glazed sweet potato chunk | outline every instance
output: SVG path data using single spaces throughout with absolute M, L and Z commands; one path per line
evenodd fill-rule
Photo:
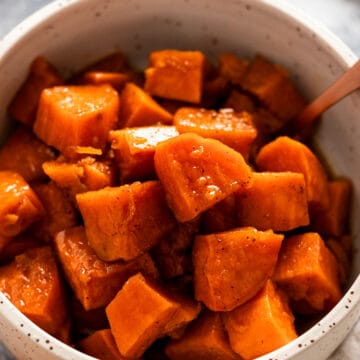
M 46 177 L 42 168 L 42 164 L 46 161 L 50 161 L 55 159 L 55 154 L 53 150 L 38 139 L 29 131 L 24 128 L 19 128 L 10 136 L 0 150 L 0 170 L 10 170 L 19 173 L 27 182 L 43 180 Z
M 109 131 L 114 128 L 118 120 L 119 104 L 119 95 L 110 85 L 92 86 L 94 85 L 73 86 L 62 86 L 45 89 L 41 94 L 37 116 L 34 126 L 34 133 L 47 144 L 53 146 L 62 152 L 66 152 L 69 147 L 80 146 L 90 146 L 104 150 Z
M 54 240 L 55 235 L 60 231 L 75 226 L 78 222 L 78 214 L 73 204 L 66 194 L 52 182 L 48 182 L 50 183 L 34 185 L 34 190 L 42 203 L 46 214 L 38 221 L 33 224 L 30 229 L 35 233 L 38 238 L 46 242 L 50 242 Z
M 349 220 L 349 211 L 351 188 L 351 182 L 345 179 L 330 181 L 328 185 L 329 193 L 329 207 L 316 212 L 314 212 L 312 220 L 312 227 L 315 231 L 325 235 L 334 236 L 340 236 L 345 233 Z
M 281 136 L 264 146 L 260 151 L 256 159 L 256 164 L 261 171 L 278 171 L 276 172 L 288 171 L 302 173 L 305 179 L 307 196 L 309 204 L 310 210 L 327 208 L 329 205 L 329 196 L 327 176 L 323 167 L 312 151 L 305 145 L 297 141 L 286 136 Z
M 230 311 L 252 298 L 264 285 L 274 272 L 281 244 L 284 236 L 279 234 L 274 234 L 272 230 L 262 232 L 250 227 L 245 227 L 225 232 L 213 234 L 196 236 L 193 248 L 194 280 L 195 298 L 201 301 L 210 309 L 214 311 Z
M 59 232 L 56 236 L 55 243 L 58 256 L 61 262 L 68 281 L 85 310 L 89 310 L 101 307 L 107 305 L 121 288 L 128 278 L 140 271 L 149 276 L 157 277 L 158 273 L 150 256 L 145 254 L 129 262 L 118 262 L 108 263 L 99 259 L 89 244 L 83 227 L 76 227 Z
M 230 343 L 233 350 L 240 355 L 243 360 L 253 359 L 272 351 L 286 344 L 297 337 L 294 325 L 294 318 L 288 306 L 287 299 L 274 285 L 269 279 L 266 284 L 258 294 L 246 303 L 242 305 L 230 312 L 222 313 L 222 316 L 226 330 L 229 336 Z
M 62 328 L 66 320 L 67 312 L 65 302 L 65 294 L 62 281 L 59 274 L 55 258 L 50 247 L 41 247 L 39 248 L 31 249 L 16 257 L 14 261 L 7 265 L 0 267 L 0 290 L 4 292 L 11 302 L 25 315 L 36 324 L 46 331 L 55 336 L 61 333 Z
M 26 229 L 32 223 L 40 218 L 44 213 L 43 207 L 38 197 L 23 178 L 22 176 L 15 172 L 9 171 L 0 171 L 0 235 L 6 237 L 12 237 L 17 235 Z
M 122 355 L 128 358 L 135 358 L 140 357 L 149 346 L 158 338 L 164 335 L 167 324 L 176 314 L 181 309 L 181 304 L 174 300 L 155 283 L 146 278 L 140 273 L 130 278 L 107 307 L 106 311 L 110 326 L 112 332 L 119 350 Z
M 220 109 L 219 111 L 185 107 L 179 109 L 174 116 L 174 124 L 180 134 L 190 132 L 195 133 L 206 138 L 211 138 L 216 139 L 239 152 L 247 159 L 249 154 L 250 147 L 257 135 L 257 131 L 252 122 L 252 116 L 248 113 L 244 112 L 240 113 L 236 113 L 231 109 Z
M 164 98 L 194 103 L 200 103 L 202 96 L 204 74 L 206 65 L 206 59 L 203 53 L 195 51 L 162 50 L 151 52 L 149 59 L 149 66 L 145 71 L 146 82 L 145 83 L 145 91 L 152 95 Z
M 155 178 L 156 174 L 155 173 L 154 158 L 156 146 L 161 142 L 174 137 L 178 135 L 178 132 L 174 126 L 145 126 L 143 127 L 122 129 L 110 132 L 109 138 L 111 142 L 111 148 L 113 149 L 116 162 L 120 172 L 119 176 L 122 183 L 133 180 L 138 180 Z
M 149 181 L 144 183 L 136 182 L 130 185 L 124 185 L 120 187 L 106 188 L 77 195 L 76 198 L 85 223 L 86 233 L 91 246 L 102 260 L 111 261 L 120 259 L 131 260 L 153 247 L 157 242 L 175 226 L 175 222 L 167 206 L 161 184 L 157 181 Z
M 13 100 L 9 107 L 9 112 L 11 116 L 26 125 L 31 127 L 35 121 L 37 108 L 38 106 L 40 96 L 43 89 L 64 84 L 63 80 L 58 73 L 54 66 L 49 63 L 43 56 L 39 56 L 32 62 L 28 76 Z
M 222 53 L 218 58 L 218 63 L 219 73 L 228 80 L 234 85 L 240 86 L 242 84 L 242 80 L 247 70 L 249 64 L 249 60 L 239 58 L 235 54 L 231 53 Z
M 147 126 L 161 123 L 164 124 L 172 124 L 172 115 L 159 105 L 154 99 L 138 86 L 132 83 L 127 83 L 121 94 L 120 124 L 120 127 L 132 127 Z
M 306 192 L 304 176 L 300 173 L 284 172 L 272 173 L 274 172 L 266 172 L 262 173 L 253 173 L 253 185 L 248 189 L 236 195 L 238 216 L 238 221 L 240 226 L 252 226 L 260 230 L 287 231 L 309 224 L 308 206 Z
M 120 354 L 110 329 L 105 329 L 96 331 L 92 334 L 79 342 L 79 348 L 84 352 L 89 355 L 97 358 L 103 360 L 123 360 L 127 359 Z
M 201 360 L 233 360 L 240 359 L 238 355 L 234 353 L 230 346 L 229 342 L 222 323 L 221 318 L 219 313 L 206 312 L 206 313 L 189 325 L 184 334 L 179 340 L 171 340 L 166 347 L 165 352 L 168 357 L 172 360 L 194 359 Z
M 294 118 L 305 107 L 305 101 L 292 82 L 286 70 L 278 65 L 273 64 L 263 57 L 258 55 L 254 59 L 249 66 L 241 83 L 242 88 L 259 98 L 262 103 L 275 115 L 285 123 L 289 120 Z
M 235 191 L 249 187 L 252 180 L 252 172 L 241 154 L 214 139 L 207 139 L 192 133 L 186 133 L 158 144 L 155 153 L 155 166 L 157 174 L 165 190 L 168 203 L 178 221 L 183 222 L 192 220 L 199 214 L 225 198 Z
M 341 294 L 338 277 L 338 266 L 335 258 L 318 233 L 304 233 L 306 234 L 296 235 L 286 239 L 279 255 L 279 260 L 273 278 L 275 282 L 279 284 L 289 296 L 294 311 L 301 313 L 315 313 L 329 310 L 340 300 Z

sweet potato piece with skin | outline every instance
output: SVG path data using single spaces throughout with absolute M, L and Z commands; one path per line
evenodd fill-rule
M 30 226 L 30 224 L 39 219 L 44 215 L 44 209 L 38 197 L 37 196 L 20 174 L 10 171 L 0 171 L 0 236 L 9 237 L 16 236 Z
M 234 194 L 232 194 L 203 213 L 201 218 L 202 224 L 202 228 L 203 232 L 208 233 L 213 233 L 226 231 L 237 227 L 238 223 L 237 218 L 237 214 L 236 199 Z
M 174 124 L 180 134 L 190 132 L 195 133 L 206 138 L 211 138 L 216 139 L 239 152 L 247 159 L 249 154 L 250 146 L 257 136 L 257 132 L 252 122 L 252 116 L 248 113 L 244 112 L 240 113 L 236 113 L 231 109 L 221 109 L 218 111 L 193 108 L 188 107 L 179 109 L 174 116 Z
M 120 102 L 118 93 L 109 85 L 94 86 L 92 85 L 85 85 L 81 86 L 66 86 L 56 87 L 44 90 L 41 95 L 36 120 L 34 124 L 34 133 L 47 144 L 53 146 L 65 154 L 68 147 L 81 146 L 90 146 L 104 150 L 107 140 L 108 132 L 116 126 L 118 119 L 119 106 Z
M 149 66 L 145 71 L 145 90 L 151 95 L 163 98 L 194 103 L 200 103 L 203 91 L 203 83 L 207 62 L 204 54 L 198 51 L 161 50 L 152 52 L 149 58 Z
M 162 237 L 174 228 L 176 224 L 167 206 L 162 186 L 158 181 L 149 181 L 144 183 L 136 182 L 130 185 L 124 185 L 120 187 L 106 188 L 96 191 L 87 192 L 76 196 L 77 202 L 84 220 L 86 232 L 89 242 L 99 258 L 106 261 L 110 261 L 122 259 L 128 261 L 144 253 L 158 243 Z
M 129 128 L 112 131 L 110 133 L 109 139 L 111 142 L 111 148 L 113 149 L 116 162 L 119 169 L 120 180 L 123 183 L 134 180 L 152 179 L 156 177 L 154 162 L 154 158 L 156 146 L 161 142 L 177 136 L 179 134 L 174 126 L 143 126 L 145 127 Z
M 103 360 L 125 360 L 127 359 L 120 354 L 110 329 L 105 329 L 96 331 L 92 334 L 79 342 L 79 348 L 84 352 L 89 355 L 97 358 Z
M 50 247 L 41 247 L 33 249 L 27 251 L 21 255 L 17 256 L 13 262 L 0 268 L 0 288 L 14 305 L 26 316 L 36 324 L 49 333 L 56 336 L 64 325 L 67 319 L 67 313 L 65 299 L 65 292 L 62 281 L 59 274 L 55 258 Z
M 294 325 L 294 318 L 288 306 L 287 299 L 275 286 L 269 279 L 263 289 L 254 297 L 246 303 L 242 305 L 230 312 L 222 313 L 224 324 L 227 331 L 232 349 L 241 356 L 243 360 L 253 359 L 272 351 L 288 343 L 297 337 Z
M 56 236 L 55 245 L 58 256 L 61 262 L 68 281 L 85 310 L 89 310 L 105 306 L 109 303 L 127 280 L 131 276 L 140 271 L 149 276 L 158 277 L 158 273 L 150 256 L 146 253 L 130 262 L 118 262 L 108 263 L 99 259 L 89 244 L 83 227 L 76 227 L 59 232 Z
M 284 236 L 279 234 L 274 234 L 272 230 L 262 232 L 250 227 L 245 227 L 225 232 L 213 234 L 196 236 L 193 248 L 194 282 L 195 298 L 203 303 L 210 309 L 214 311 L 230 311 L 246 302 L 258 292 L 272 275 L 275 268 L 281 244 Z
M 186 133 L 158 144 L 155 153 L 155 168 L 158 176 L 165 190 L 168 203 L 178 221 L 183 222 L 192 220 L 199 214 L 238 190 L 245 189 L 251 185 L 252 177 L 252 172 L 241 154 L 214 139 L 205 139 L 193 133 Z
M 288 231 L 299 227 L 308 225 L 310 221 L 308 211 L 308 206 L 305 186 L 305 182 L 303 174 L 290 172 L 266 172 L 262 173 L 253 173 L 253 182 L 252 187 L 236 195 L 238 218 L 238 222 L 240 226 L 253 226 L 259 230 Z
M 132 83 L 127 83 L 121 94 L 120 123 L 119 128 L 146 126 L 162 123 L 163 124 L 171 124 L 173 120 L 172 115 L 159 105 L 154 99 L 138 86 Z
M 337 237 L 343 235 L 346 231 L 348 223 L 351 188 L 351 181 L 344 179 L 340 180 L 330 181 L 328 185 L 329 193 L 329 207 L 313 213 L 312 220 L 312 229 L 316 232 L 318 232 L 324 235 L 335 236 Z
M 18 172 L 27 182 L 43 180 L 47 178 L 42 169 L 42 164 L 46 161 L 50 161 L 55 159 L 55 154 L 53 150 L 38 139 L 28 130 L 25 128 L 19 128 L 10 136 L 0 150 L 0 170 L 8 170 Z
M 339 286 L 338 273 L 338 266 L 335 257 L 326 246 L 319 234 L 315 233 L 306 233 L 299 235 L 295 235 L 287 239 L 284 243 L 281 250 L 278 263 L 274 274 L 273 279 L 288 295 L 291 301 L 292 308 L 295 312 L 302 313 L 318 313 L 324 311 L 328 311 L 341 299 L 341 291 Z
M 309 148 L 305 145 L 297 141 L 286 136 L 281 136 L 266 145 L 261 149 L 256 158 L 256 166 L 262 171 L 278 171 L 276 172 L 288 171 L 302 173 L 305 179 L 307 196 L 309 204 L 310 213 L 316 209 L 321 209 L 328 208 L 329 204 L 329 196 L 327 176 L 325 171 L 320 162 Z
M 235 54 L 231 53 L 223 53 L 218 57 L 218 61 L 219 65 L 218 66 L 220 74 L 227 79 L 234 85 L 241 86 L 243 78 L 246 73 L 247 69 L 249 65 L 249 61 L 245 59 L 238 58 Z
M 43 89 L 55 86 L 62 85 L 64 81 L 60 76 L 54 66 L 49 63 L 43 56 L 39 56 L 32 62 L 28 76 L 11 103 L 9 107 L 9 112 L 12 117 L 30 127 L 34 124 L 35 118 L 40 96 Z
M 45 211 L 45 216 L 31 226 L 31 230 L 36 234 L 38 238 L 46 242 L 52 242 L 55 236 L 58 232 L 68 228 L 73 227 L 78 224 L 78 214 L 73 204 L 66 194 L 52 182 L 51 183 L 34 185 L 34 190 L 43 204 Z
M 182 302 L 172 296 L 154 282 L 139 273 L 130 278 L 107 307 L 106 311 L 110 326 L 119 350 L 122 355 L 128 358 L 133 358 L 140 357 L 149 346 L 157 339 L 163 336 L 170 330 L 170 325 L 174 330 L 175 326 L 174 320 L 176 317 L 179 326 L 183 325 L 182 321 L 179 323 L 179 312 L 184 311 Z
M 303 98 L 292 82 L 286 70 L 282 67 L 273 64 L 263 57 L 258 55 L 257 55 L 249 66 L 241 82 L 241 87 L 245 90 L 256 96 L 273 114 L 283 121 L 283 125 L 285 125 L 287 121 L 294 118 L 305 106 L 305 102 Z
M 240 358 L 231 348 L 221 320 L 220 313 L 206 312 L 186 329 L 185 333 L 179 340 L 171 340 L 166 347 L 165 352 L 168 357 L 172 360 L 194 359 L 201 360 L 239 360 Z

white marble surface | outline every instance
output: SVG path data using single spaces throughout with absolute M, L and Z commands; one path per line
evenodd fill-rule
M 325 25 L 331 30 L 340 38 L 360 57 L 360 0 L 284 0 Z M 49 0 L 0 0 L 0 38 L 13 28 L 17 24 L 26 17 L 41 7 L 49 3 Z M 342 345 L 338 349 L 331 358 L 331 360 L 355 360 L 360 359 L 360 320 Z M 4 353 L 0 343 L 0 360 L 10 359 L 10 357 Z

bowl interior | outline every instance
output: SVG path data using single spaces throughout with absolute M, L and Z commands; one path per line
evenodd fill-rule
M 320 26 L 316 26 L 304 16 L 298 14 L 286 5 L 277 1 L 259 0 L 230 0 L 225 3 L 215 0 L 157 0 L 149 1 L 87 0 L 86 4 L 81 0 L 55 1 L 24 22 L 0 42 L 0 71 L 2 82 L 0 89 L 0 142 L 6 135 L 9 124 L 6 114 L 7 105 L 27 74 L 28 66 L 35 56 L 42 54 L 49 58 L 63 73 L 67 74 L 114 50 L 122 50 L 140 69 L 146 65 L 148 52 L 156 49 L 173 48 L 202 50 L 211 58 L 224 51 L 232 51 L 241 56 L 252 56 L 256 53 L 260 53 L 288 67 L 298 85 L 310 99 L 317 95 L 355 61 L 354 55 L 337 39 Z M 360 256 L 358 251 L 360 240 L 360 186 L 360 96 L 359 92 L 344 99 L 325 114 L 317 136 L 317 142 L 336 175 L 352 178 L 354 190 L 353 205 L 353 229 L 355 248 L 350 284 L 354 282 L 360 271 Z

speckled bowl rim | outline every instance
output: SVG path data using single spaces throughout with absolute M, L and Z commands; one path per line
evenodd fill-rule
M 272 352 L 257 358 L 261 360 L 267 360 L 279 358 L 290 358 L 296 355 L 300 355 L 306 348 L 311 346 L 330 332 L 334 330 L 334 326 L 342 322 L 347 312 L 357 312 L 354 316 L 360 317 L 360 275 L 358 275 L 339 303 L 324 317 L 315 325 L 292 342 Z M 289 18 L 298 26 L 310 30 L 327 46 L 328 50 L 345 71 L 359 59 L 342 41 L 325 27 L 289 4 L 281 0 L 253 0 L 248 4 L 255 3 L 265 6 L 271 11 Z M 84 0 L 55 0 L 28 17 L 0 40 L 0 60 L 4 57 L 16 44 L 23 37 L 41 24 L 62 12 L 83 1 Z M 62 358 L 72 358 L 89 360 L 93 358 L 63 343 L 45 332 L 33 323 L 16 309 L 4 295 L 0 292 L 0 305 L 6 307 L 8 311 L 3 314 L 12 324 L 21 324 L 25 331 L 32 334 L 30 341 L 41 338 L 51 339 L 53 354 Z M 38 341 L 38 346 L 48 348 L 49 339 L 44 343 Z

